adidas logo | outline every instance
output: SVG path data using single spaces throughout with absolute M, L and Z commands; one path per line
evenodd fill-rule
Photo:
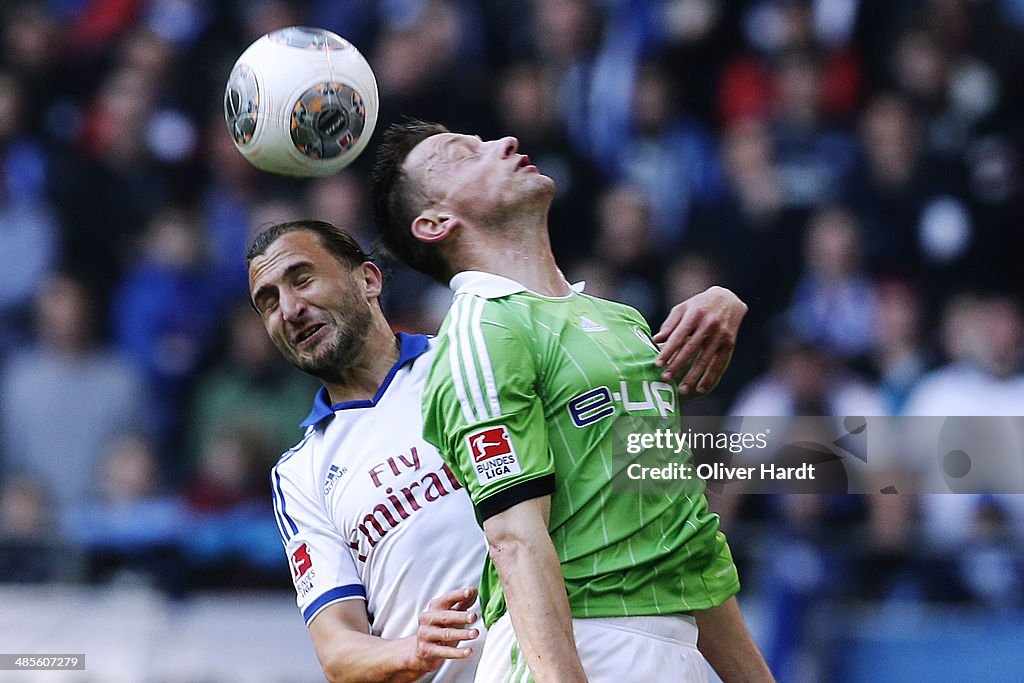
M 585 316 L 581 316 L 580 321 L 580 325 L 582 330 L 589 333 L 608 331 L 606 327 L 598 323 L 591 320 Z

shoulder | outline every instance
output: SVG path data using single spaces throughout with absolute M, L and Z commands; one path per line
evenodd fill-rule
M 639 326 L 644 330 L 650 332 L 649 324 L 642 314 L 634 307 L 624 303 L 602 298 L 587 294 L 581 292 L 580 296 L 604 315 L 612 319 L 618 320 L 629 324 Z
M 587 301 L 592 305 L 598 308 L 618 313 L 622 315 L 636 318 L 643 319 L 639 311 L 634 307 L 627 304 L 585 293 L 580 293 L 578 296 Z
M 967 397 L 975 398 L 986 393 L 990 388 L 983 374 L 967 364 L 953 363 L 931 371 L 920 379 L 908 398 L 902 414 L 912 416 L 932 416 L 949 415 L 958 411 L 963 414 Z
M 454 298 L 442 329 L 453 326 L 462 328 L 481 324 L 501 326 L 513 325 L 517 326 L 530 316 L 531 304 L 530 298 L 521 294 L 513 294 L 497 298 L 490 298 L 470 293 L 459 293 Z
M 93 367 L 96 372 L 105 376 L 113 381 L 128 384 L 134 384 L 142 381 L 142 372 L 136 361 L 119 350 L 105 349 L 96 353 L 93 358 Z
M 461 294 L 456 296 L 438 334 L 438 364 L 442 364 L 452 355 L 464 354 L 475 355 L 505 347 L 521 345 L 527 341 L 536 316 L 528 301 L 516 295 L 493 299 L 471 294 Z
M 888 414 L 884 401 L 877 387 L 869 382 L 866 378 L 851 372 L 841 376 L 833 398 L 835 414 L 842 415 L 880 416 Z
M 728 413 L 733 416 L 770 416 L 787 415 L 792 412 L 792 397 L 790 392 L 779 379 L 770 373 L 756 378 L 740 391 Z
M 36 349 L 23 349 L 12 353 L 8 360 L 0 368 L 0 375 L 10 381 L 19 381 L 23 378 L 29 378 L 43 367 L 49 365 L 47 356 Z
M 272 477 L 279 476 L 283 473 L 290 473 L 296 470 L 299 464 L 310 457 L 312 457 L 314 436 L 316 432 L 316 426 L 308 426 L 302 438 L 298 443 L 281 454 L 278 459 L 272 470 Z

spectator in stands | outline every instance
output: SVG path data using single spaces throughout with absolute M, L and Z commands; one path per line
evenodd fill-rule
M 301 25 L 302 19 L 301 9 L 298 4 L 287 0 L 254 0 L 247 7 L 245 12 L 239 12 L 236 21 L 240 24 L 241 42 L 247 45 L 261 36 L 277 29 L 288 26 Z
M 25 131 L 25 102 L 21 82 L 11 73 L 0 68 L 0 242 L 5 246 L 0 252 L 0 365 L 9 351 L 27 341 L 33 299 L 41 282 L 56 262 L 59 252 L 59 230 L 49 200 L 48 160 L 40 144 Z
M 38 205 L 47 203 L 51 191 L 49 161 L 45 151 L 29 126 L 27 104 L 22 80 L 12 71 L 0 70 L 0 180 L 0 196 L 4 204 L 25 205 Z
M 812 215 L 805 238 L 803 275 L 797 284 L 787 313 L 790 324 L 804 339 L 817 339 L 827 352 L 845 359 L 855 358 L 866 354 L 870 345 L 874 320 L 876 295 L 874 285 L 861 267 L 860 256 L 863 234 L 853 215 L 843 207 L 823 207 Z
M 638 310 L 649 320 L 659 319 L 662 307 L 661 283 L 655 274 L 662 271 L 666 253 L 662 251 L 661 244 L 652 234 L 650 198 L 647 193 L 633 185 L 622 183 L 611 186 L 599 203 L 595 256 L 606 264 L 610 270 L 615 287 L 613 299 L 629 304 Z
M 140 238 L 137 256 L 114 294 L 113 305 L 114 334 L 120 349 L 131 357 L 145 374 L 152 392 L 149 400 L 159 415 L 158 431 L 162 448 L 177 446 L 182 416 L 181 412 L 201 363 L 211 346 L 217 313 L 217 298 L 211 294 L 209 275 L 205 266 L 202 238 L 190 213 L 173 206 L 156 213 L 148 223 Z
M 770 318 L 785 308 L 800 272 L 800 247 L 802 240 L 803 214 L 786 207 L 783 187 L 775 161 L 775 149 L 766 122 L 760 119 L 749 118 L 735 122 L 723 133 L 721 143 L 728 190 L 723 200 L 699 212 L 683 241 L 683 249 L 703 251 L 717 256 L 725 276 L 724 284 L 750 303 L 749 320 L 755 321 L 745 331 L 750 353 L 759 354 L 757 366 L 766 367 L 770 339 L 766 332 Z
M 654 62 L 647 62 L 640 69 L 635 86 L 630 127 L 617 151 L 617 175 L 646 191 L 651 208 L 652 239 L 666 246 L 677 245 L 689 225 L 692 210 L 696 206 L 713 204 L 725 191 L 718 151 L 708 129 L 698 120 L 680 110 L 667 69 Z
M 1010 496 L 984 495 L 970 497 L 974 505 L 969 515 L 970 527 L 965 546 L 954 558 L 955 577 L 971 600 L 995 615 L 1011 615 L 1019 613 L 1024 603 L 1024 574 L 1021 570 L 1019 556 L 1015 551 L 1024 541 L 1020 526 L 1024 518 L 1024 505 L 1020 495 Z
M 843 120 L 857 104 L 861 88 L 861 62 L 867 55 L 851 48 L 858 16 L 870 9 L 865 3 L 795 2 L 788 0 L 760 0 L 744 4 L 736 10 L 744 41 L 725 57 L 718 85 L 718 110 L 726 124 L 751 116 L 763 117 L 771 113 L 774 94 L 780 87 L 778 65 L 789 54 L 803 53 L 815 55 L 814 59 L 820 66 L 819 87 L 814 95 L 825 113 L 831 120 Z M 803 86 L 814 87 L 814 82 L 805 82 Z
M 963 546 L 988 524 L 1007 523 L 1010 529 L 1024 529 L 1024 495 L 968 495 L 983 492 L 1024 492 L 1024 471 L 1018 456 L 1024 446 L 1024 425 L 1018 417 L 1001 420 L 999 416 L 1024 416 L 1024 375 L 1021 362 L 1024 355 L 1024 323 L 1019 304 L 1008 297 L 963 295 L 948 304 L 944 317 L 944 344 L 949 363 L 922 376 L 904 406 L 904 415 L 941 417 L 945 420 L 929 422 L 931 439 L 909 442 L 905 452 L 906 467 L 920 471 L 922 491 L 943 492 L 964 487 L 959 495 L 929 495 L 921 497 L 923 537 L 930 547 L 946 552 Z M 966 453 L 966 472 L 951 472 L 948 452 L 952 448 Z M 949 416 L 978 416 L 959 419 Z
M 967 34 L 971 31 L 970 20 L 960 12 L 959 3 L 946 3 L 946 9 L 952 11 L 951 21 L 936 17 L 925 17 L 921 23 L 911 25 L 894 39 L 890 54 L 891 79 L 893 84 L 913 104 L 923 122 L 922 141 L 929 154 L 949 160 L 958 160 L 966 150 L 974 127 L 984 123 L 993 113 L 1002 96 L 1002 87 L 994 71 L 966 44 Z M 924 12 L 942 11 L 936 3 Z M 929 26 L 925 23 L 930 19 L 940 19 Z
M 350 168 L 329 176 L 312 180 L 304 192 L 304 203 L 305 215 L 337 225 L 352 226 L 347 228 L 365 249 L 369 249 L 373 240 L 372 219 L 369 212 L 367 189 L 356 172 Z
M 244 252 L 251 229 L 254 209 L 258 203 L 262 186 L 260 173 L 237 152 L 230 136 L 224 134 L 224 115 L 218 111 L 208 119 L 203 133 L 202 158 L 208 175 L 199 205 L 201 228 L 205 236 L 211 281 L 211 294 L 222 309 L 246 295 L 247 272 L 237 255 Z
M 28 477 L 22 476 L 11 476 L 4 479 L 0 492 L 0 535 L 4 540 L 40 538 L 52 533 L 54 521 L 51 517 L 45 494 L 41 486 Z
M 138 75 L 145 83 L 150 84 L 150 110 L 143 113 L 143 135 L 146 148 L 153 160 L 169 178 L 182 170 L 190 170 L 198 141 L 198 128 L 183 111 L 182 100 L 189 96 L 189 88 L 177 85 L 183 79 L 190 78 L 176 52 L 174 39 L 179 38 L 178 31 L 187 34 L 189 21 L 195 19 L 185 7 L 173 28 L 158 12 L 149 13 L 147 26 L 133 28 L 119 41 L 117 61 Z
M 551 235 L 555 256 L 568 268 L 591 253 L 595 235 L 595 205 L 604 188 L 605 175 L 612 171 L 611 164 L 595 164 L 577 150 L 568 138 L 564 123 L 558 116 L 558 104 L 554 88 L 540 63 L 523 61 L 507 67 L 498 81 L 495 96 L 499 132 L 515 131 L 522 150 L 530 156 L 531 161 L 556 181 L 556 192 L 549 215 L 551 224 L 559 227 Z
M 183 577 L 181 540 L 187 531 L 185 509 L 180 499 L 166 491 L 159 457 L 154 443 L 143 435 L 126 433 L 115 437 L 107 445 L 94 476 L 96 494 L 64 516 L 63 524 L 70 541 L 84 552 L 87 580 L 103 583 L 125 581 L 172 589 L 180 587 Z
M 374 0 L 351 0 L 341 3 L 331 0 L 308 0 L 307 25 L 327 28 L 345 37 L 360 49 L 371 44 L 374 33 L 378 28 L 384 13 L 381 4 Z
M 855 166 L 856 160 L 856 141 L 849 133 L 826 119 L 823 109 L 823 67 L 817 54 L 806 50 L 794 50 L 780 56 L 774 67 L 776 88 L 770 121 L 777 154 L 776 159 L 786 204 L 796 208 L 810 208 L 838 200 Z
M 1020 415 L 1024 409 L 1024 378 L 1021 365 L 1024 348 L 1024 326 L 1019 305 L 1014 300 L 1004 296 L 987 296 L 963 295 L 950 302 L 945 312 L 943 330 L 947 364 L 924 375 L 907 400 L 904 415 Z
M 709 288 L 722 281 L 718 264 L 710 255 L 698 252 L 683 253 L 678 260 L 671 261 L 665 275 L 664 283 L 665 301 L 683 301 Z
M 922 295 L 913 282 L 906 280 L 888 279 L 878 283 L 873 322 L 871 326 L 871 367 L 877 377 L 886 405 L 888 414 L 897 415 L 903 412 L 904 405 L 913 387 L 933 363 L 932 354 L 925 344 L 924 333 L 925 304 Z
M 776 334 L 770 370 L 746 386 L 740 393 L 730 410 L 730 414 L 741 416 L 780 416 L 803 415 L 819 416 L 884 415 L 885 409 L 877 389 L 866 380 L 853 373 L 817 339 L 804 337 L 796 330 L 783 327 Z
M 607 7 L 604 13 L 593 0 L 552 0 L 548 2 L 533 2 L 531 9 L 533 51 L 538 56 L 547 76 L 555 84 L 558 113 L 568 133 L 568 138 L 580 153 L 599 164 L 606 164 L 617 156 L 624 132 L 628 130 L 635 79 L 647 37 L 635 3 L 616 3 Z
M 194 511 L 201 514 L 230 512 L 235 509 L 260 503 L 265 496 L 265 485 L 266 473 L 276 460 L 279 454 L 271 444 L 266 431 L 257 425 L 242 426 L 229 424 L 222 427 L 203 444 L 203 449 L 193 469 L 192 476 L 185 488 L 185 494 L 188 505 Z
M 306 417 L 308 398 L 317 385 L 284 363 L 268 338 L 258 317 L 254 316 L 247 302 L 238 300 L 228 315 L 222 359 L 203 374 L 196 388 L 189 418 L 190 430 L 189 451 L 192 461 L 196 461 L 201 453 L 208 453 L 220 430 L 240 427 L 261 429 L 273 452 L 280 454 L 293 445 L 300 435 L 296 426 Z
M 86 274 L 104 297 L 116 283 L 128 258 L 130 244 L 148 222 L 154 208 L 165 204 L 171 190 L 166 170 L 159 167 L 147 143 L 146 128 L 156 100 L 155 85 L 136 67 L 122 66 L 106 76 L 81 123 L 78 143 L 84 153 L 70 159 L 58 197 L 64 228 L 65 255 L 72 265 Z
M 37 342 L 12 357 L 3 370 L 0 387 L 0 459 L 7 472 L 24 472 L 38 480 L 52 501 L 56 515 L 60 515 L 87 500 L 107 441 L 118 433 L 146 430 L 153 422 L 143 377 L 126 357 L 97 341 L 99 323 L 92 294 L 80 279 L 62 272 L 45 279 L 35 304 Z
M 866 263 L 870 271 L 919 277 L 928 265 L 949 263 L 963 255 L 971 239 L 971 218 L 963 202 L 957 198 L 957 171 L 948 164 L 927 155 L 922 146 L 920 119 L 903 96 L 881 93 L 873 97 L 864 107 L 859 123 L 862 167 L 851 183 L 846 194 L 848 205 L 854 207 L 865 229 Z M 936 293 L 944 292 L 946 283 L 938 279 L 926 283 Z
M 265 432 L 258 428 L 226 425 L 206 441 L 183 491 L 192 524 L 183 545 L 189 571 L 189 583 L 194 586 L 236 588 L 277 587 L 287 584 L 287 574 L 280 571 L 280 540 L 275 535 L 276 523 L 271 507 L 266 505 L 266 477 L 279 452 L 271 446 Z
M 41 583 L 59 578 L 64 579 L 75 578 L 68 570 L 68 562 L 58 563 L 57 559 L 62 553 L 61 542 L 45 491 L 38 482 L 27 476 L 17 475 L 0 478 L 0 582 L 23 583 Z
M 31 137 L 39 139 L 48 134 L 59 136 L 70 132 L 51 130 L 60 126 L 60 122 L 51 120 L 57 107 L 69 94 L 62 89 L 55 93 L 53 83 L 68 76 L 60 73 L 63 66 L 58 61 L 62 46 L 53 3 L 23 2 L 5 2 L 0 8 L 0 65 L 19 81 L 23 96 L 23 124 Z
M 384 12 L 389 14 L 377 41 L 375 53 L 367 53 L 374 67 L 381 94 L 378 126 L 382 128 L 406 115 L 429 120 L 442 120 L 454 130 L 489 130 L 492 119 L 484 96 L 487 92 L 479 47 L 474 38 L 478 33 L 475 13 L 471 12 L 472 4 L 443 0 L 424 0 L 420 2 L 383 5 Z

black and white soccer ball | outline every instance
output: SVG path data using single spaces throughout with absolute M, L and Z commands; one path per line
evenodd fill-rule
M 367 145 L 376 124 L 378 112 L 378 92 L 375 77 L 369 63 L 352 44 L 334 33 L 320 28 L 288 27 L 264 35 L 247 48 L 238 59 L 229 76 L 224 98 L 224 115 L 236 148 L 257 168 L 277 174 L 301 177 L 323 177 L 338 171 L 353 162 Z

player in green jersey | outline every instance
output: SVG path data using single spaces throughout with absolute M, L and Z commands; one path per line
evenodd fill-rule
M 385 245 L 407 264 L 451 285 L 457 294 L 440 334 L 441 346 L 424 395 L 424 431 L 467 486 L 488 540 L 490 559 L 482 584 L 486 620 L 491 628 L 477 680 L 505 680 L 532 673 L 535 680 L 704 680 L 703 660 L 692 660 L 699 625 L 701 650 L 725 681 L 769 681 L 772 677 L 744 625 L 735 600 L 739 584 L 726 541 L 700 493 L 641 497 L 614 491 L 611 483 L 624 464 L 613 457 L 613 426 L 624 414 L 677 422 L 676 387 L 666 381 L 689 348 L 662 359 L 642 317 L 632 308 L 580 294 L 564 280 L 551 252 L 546 220 L 555 184 L 519 153 L 515 138 L 486 141 L 418 121 L 391 127 L 378 155 L 373 184 L 375 212 Z M 703 392 L 716 383 L 728 360 L 704 351 L 680 383 Z

